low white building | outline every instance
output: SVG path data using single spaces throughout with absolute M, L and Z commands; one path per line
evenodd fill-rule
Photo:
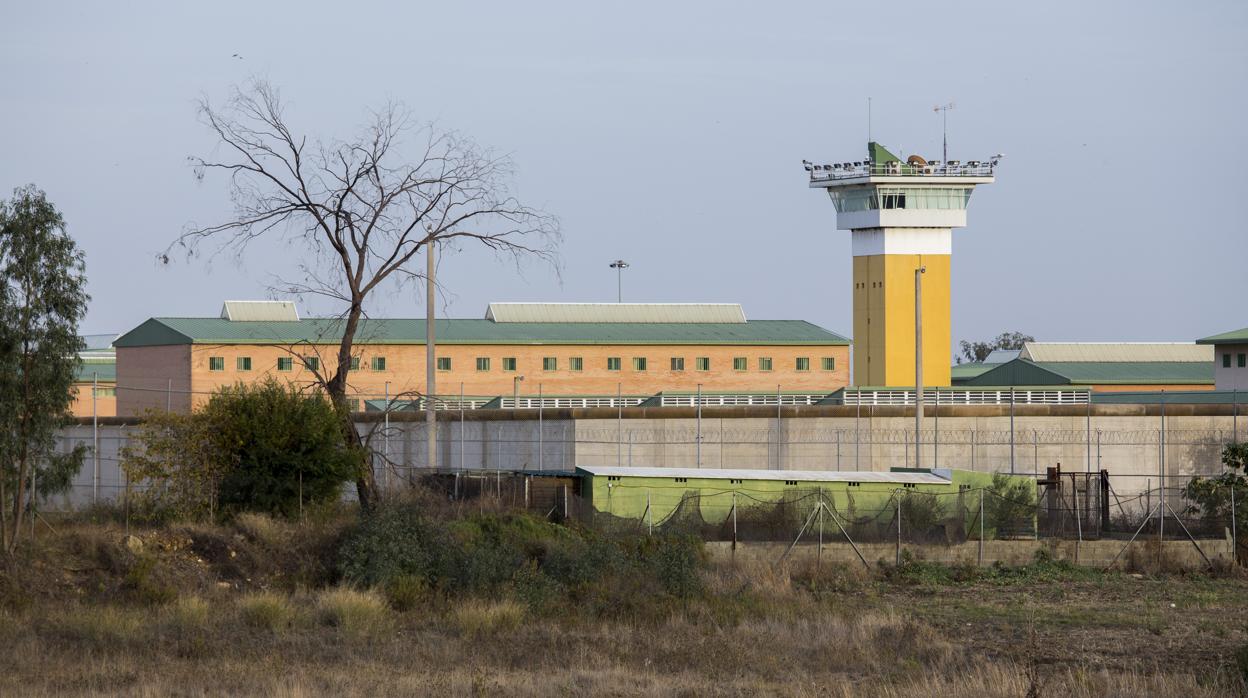
M 1207 337 L 1197 340 L 1197 344 L 1214 346 L 1215 380 L 1216 390 L 1239 390 L 1248 391 L 1248 328 L 1241 329 Z

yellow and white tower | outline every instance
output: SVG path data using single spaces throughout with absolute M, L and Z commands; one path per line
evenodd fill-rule
M 804 161 L 812 188 L 826 189 L 837 209 L 837 229 L 852 231 L 853 285 L 854 384 L 860 386 L 909 386 L 915 384 L 915 271 L 922 266 L 922 349 L 924 385 L 949 386 L 951 365 L 950 266 L 953 228 L 966 227 L 969 199 L 975 185 L 992 183 L 1000 154 L 988 161 L 928 161 L 913 155 L 904 162 L 875 142 L 869 143 L 867 161 L 818 165 Z

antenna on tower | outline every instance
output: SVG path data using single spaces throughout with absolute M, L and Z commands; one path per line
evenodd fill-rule
M 942 114 L 942 162 L 948 163 L 947 148 L 947 112 L 955 107 L 955 103 L 951 102 L 947 104 L 935 106 L 933 110 Z
M 872 142 L 872 98 L 868 96 L 868 142 Z

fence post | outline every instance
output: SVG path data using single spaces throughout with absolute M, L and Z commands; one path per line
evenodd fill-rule
M 732 543 L 733 559 L 735 562 L 735 552 L 737 548 L 738 537 L 737 522 L 737 509 L 736 492 L 735 489 L 732 493 L 732 526 L 733 536 Z
M 976 442 L 976 432 L 973 428 L 970 435 L 971 441 L 971 470 L 975 471 Z
M 905 467 L 909 467 L 909 430 L 903 430 L 904 436 L 904 463 Z
M 623 444 L 622 421 L 622 411 L 623 407 L 622 398 L 622 383 L 617 383 L 617 399 L 616 403 L 617 407 L 617 466 L 623 466 Z
M 978 565 L 983 566 L 983 557 L 985 530 L 984 514 L 985 510 L 984 502 L 985 492 L 982 486 L 980 490 L 979 515 L 980 533 L 979 537 L 978 554 Z
M 821 568 L 821 561 L 823 542 L 823 512 L 824 508 L 822 487 L 818 489 L 819 494 L 818 507 L 819 505 L 818 538 L 817 561 L 817 569 Z
M 702 383 L 697 384 L 696 399 L 696 424 L 695 447 L 695 464 L 698 469 L 701 465 L 702 423 L 702 399 L 701 395 Z M 721 422 L 721 433 L 720 437 L 722 454 L 722 419 Z
M 901 535 L 902 527 L 901 504 L 901 495 L 894 489 L 894 495 L 897 499 L 896 513 L 897 523 L 896 551 L 895 566 L 900 566 L 901 562 Z
M 1010 474 L 1015 475 L 1015 450 L 1014 415 L 1014 405 L 1015 401 L 1014 392 L 1014 387 L 1010 386 L 1010 410 L 1009 414 L 1010 434 Z
M 1235 504 L 1235 489 L 1234 484 L 1232 484 L 1230 496 L 1231 507 L 1232 555 L 1232 563 L 1233 565 L 1238 563 L 1237 527 Z
M 777 384 L 777 390 L 776 394 L 777 400 L 776 425 L 776 470 L 782 470 L 781 449 L 782 440 L 781 430 L 782 426 L 781 417 L 781 386 Z
M 650 509 L 650 493 L 649 489 L 646 489 L 645 494 L 645 513 L 650 519 L 650 536 L 654 536 L 654 509 Z
M 859 457 L 860 451 L 860 427 L 861 405 L 861 395 L 857 394 L 855 398 L 856 407 L 855 426 L 855 453 L 854 464 L 855 470 L 860 469 Z
M 29 503 L 31 530 L 31 541 L 33 546 L 36 540 L 36 525 L 37 483 L 37 467 L 32 467 L 31 472 L 31 485 Z M 15 539 L 18 533 L 15 530 Z
M 1080 546 L 1082 542 L 1082 512 L 1079 506 L 1078 494 L 1077 489 L 1077 485 L 1074 477 L 1072 475 L 1072 495 L 1077 527 L 1077 538 L 1075 548 L 1075 563 L 1078 564 L 1079 558 Z M 1085 487 L 1086 485 L 1086 476 L 1085 478 Z
M 98 417 L 97 403 L 98 383 L 98 372 L 93 372 L 92 395 L 92 408 L 93 442 L 92 452 L 93 470 L 93 479 L 92 502 L 93 505 L 98 503 L 98 499 L 100 480 L 99 457 L 99 440 Z
M 542 385 L 539 381 L 538 388 L 538 460 L 539 472 L 544 471 L 543 444 L 543 390 Z
M 835 434 L 836 462 L 836 468 L 839 472 L 841 468 L 840 451 L 840 429 L 833 433 Z
M 460 471 L 464 471 L 464 462 L 465 458 L 464 445 L 465 441 L 464 434 L 465 420 L 464 403 L 464 383 L 461 381 L 460 389 L 459 412 L 460 412 L 459 437 L 459 447 L 460 455 L 459 459 Z

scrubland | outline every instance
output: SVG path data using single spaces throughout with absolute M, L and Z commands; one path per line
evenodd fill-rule
M 456 508 L 416 497 L 362 523 L 352 510 L 319 511 L 312 521 L 293 523 L 247 514 L 222 524 L 182 523 L 126 527 L 114 511 L 100 510 L 54 520 L 0 572 L 0 695 L 606 695 L 1061 696 L 1148 695 L 1219 696 L 1243 694 L 1248 662 L 1248 581 L 1235 569 L 1197 575 L 1103 573 L 1045 560 L 1017 568 L 942 567 L 909 560 L 900 565 L 849 566 L 708 560 L 697 541 L 679 536 L 604 536 L 511 512 Z

